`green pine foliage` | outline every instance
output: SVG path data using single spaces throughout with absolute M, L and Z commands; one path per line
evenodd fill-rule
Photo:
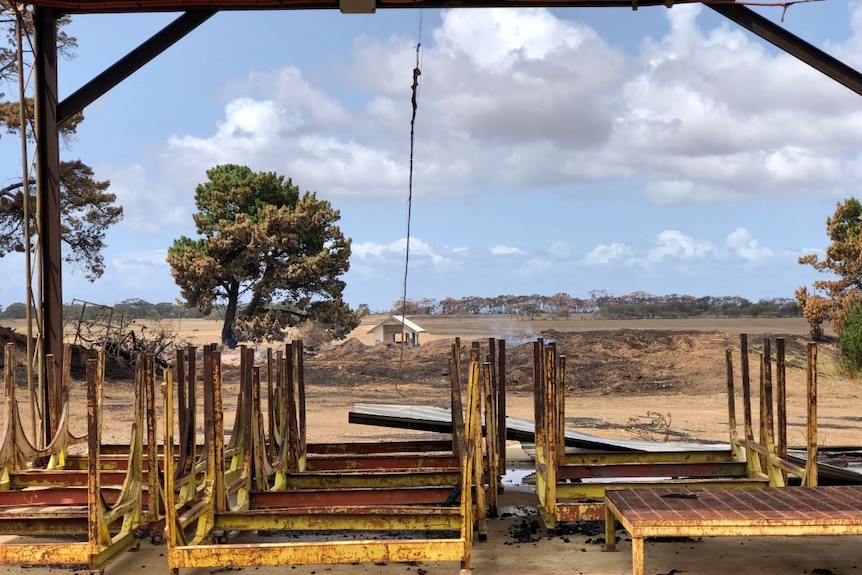
M 856 304 L 845 311 L 846 325 L 840 336 L 841 366 L 846 370 L 855 374 L 862 372 L 862 304 Z

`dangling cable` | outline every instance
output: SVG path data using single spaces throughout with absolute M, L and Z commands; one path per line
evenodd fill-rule
M 420 66 L 421 48 L 421 38 L 422 18 L 420 18 L 419 41 L 416 46 L 416 64 L 413 70 L 412 94 L 411 98 L 412 108 L 412 113 L 410 125 L 409 179 L 408 185 L 407 216 L 404 275 L 403 280 L 401 319 L 402 327 L 402 336 L 399 363 L 399 374 L 403 368 L 404 350 L 406 342 L 406 315 L 407 281 L 408 277 L 412 211 L 413 179 L 414 152 L 415 146 L 415 124 L 418 105 L 419 79 L 421 72 Z M 396 386 L 396 391 L 400 392 Z

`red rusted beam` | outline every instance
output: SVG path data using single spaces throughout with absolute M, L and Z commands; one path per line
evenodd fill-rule
M 86 507 L 88 494 L 86 488 L 88 477 L 84 476 L 81 487 L 70 486 L 66 487 L 55 487 L 47 489 L 27 489 L 4 491 L 0 492 L 0 508 L 5 507 L 64 505 L 82 505 Z M 115 502 L 119 494 L 118 490 L 103 489 L 102 494 L 105 501 L 111 504 Z M 0 512 L 0 520 L 3 520 L 3 514 Z
M 691 478 L 723 477 L 746 476 L 746 464 L 742 462 L 712 462 L 710 463 L 654 463 L 593 465 L 581 465 L 574 467 L 562 466 L 558 467 L 558 479 L 607 478 L 656 477 Z
M 395 453 L 440 452 L 447 452 L 451 450 L 451 440 L 411 440 L 410 441 L 374 442 L 356 442 L 316 444 L 312 443 L 308 444 L 307 449 L 308 454 L 374 454 Z
M 26 3 L 34 6 L 51 7 L 70 14 L 93 13 L 172 12 L 203 10 L 237 10 L 340 9 L 339 0 L 32 0 Z M 633 8 L 632 0 L 377 0 L 376 9 L 395 8 L 422 8 L 519 7 L 601 7 Z M 638 0 L 637 5 L 641 7 L 652 6 L 665 6 L 666 0 Z M 700 2 L 700 0 L 675 0 L 677 4 Z
M 367 506 L 390 505 L 442 505 L 451 497 L 453 489 L 450 485 L 439 487 L 370 489 L 324 490 L 311 490 L 276 492 L 259 492 L 251 494 L 251 507 L 255 509 L 321 506 Z
M 453 455 L 405 455 L 370 455 L 320 456 L 308 458 L 306 470 L 311 471 L 333 471 L 342 470 L 347 471 L 370 470 L 408 470 L 432 468 L 437 469 L 446 469 L 459 470 L 459 459 Z

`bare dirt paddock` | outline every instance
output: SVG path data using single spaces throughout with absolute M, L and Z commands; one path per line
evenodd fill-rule
M 371 317 L 344 341 L 322 346 L 305 362 L 310 440 L 359 439 L 384 441 L 415 434 L 394 429 L 348 424 L 348 413 L 355 402 L 384 403 L 446 405 L 448 349 L 455 336 L 466 342 L 504 337 L 508 345 L 508 415 L 532 419 L 531 371 L 532 341 L 539 336 L 553 340 L 568 358 L 567 428 L 612 437 L 726 442 L 725 349 L 732 348 L 737 359 L 739 333 L 749 333 L 753 353 L 764 335 L 784 336 L 788 344 L 789 442 L 801 445 L 805 421 L 803 355 L 808 327 L 804 320 L 712 320 L 628 322 L 583 319 L 522 321 L 499 317 L 443 318 L 413 318 L 428 331 L 422 337 L 423 346 L 403 353 L 393 346 L 370 346 L 369 328 L 383 318 Z M 503 517 L 490 520 L 488 541 L 474 543 L 473 572 L 478 575 L 562 574 L 615 575 L 631 572 L 631 547 L 622 531 L 617 553 L 603 553 L 603 526 L 590 524 L 547 534 L 535 514 L 536 497 L 528 486 L 509 486 L 502 497 Z M 770 538 L 682 539 L 646 542 L 647 573 L 699 575 L 795 574 L 844 575 L 861 572 L 862 537 L 826 538 Z M 837 366 L 834 343 L 820 345 L 819 396 L 820 438 L 823 445 L 862 445 L 860 396 L 862 383 L 843 376 Z M 300 575 L 433 575 L 458 573 L 458 564 L 324 565 L 234 569 L 266 575 L 293 573 Z M 111 381 L 106 391 L 105 408 L 111 415 L 104 429 L 105 441 L 120 442 L 127 436 L 131 381 Z M 126 553 L 107 567 L 107 573 L 167 572 L 162 547 L 143 540 L 139 551 Z M 200 344 L 217 341 L 221 325 L 210 321 L 181 320 L 178 331 Z M 72 426 L 77 434 L 83 430 L 83 383 L 76 381 L 71 394 L 76 413 Z M 39 574 L 86 571 L 0 566 L 0 573 Z M 517 444 L 509 442 L 510 459 L 529 469 L 530 460 Z M 195 575 L 222 573 L 229 569 L 182 570 Z

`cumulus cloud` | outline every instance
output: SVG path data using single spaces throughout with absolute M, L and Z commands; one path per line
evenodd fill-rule
M 494 255 L 503 255 L 524 254 L 524 251 L 519 248 L 515 247 L 511 247 L 503 245 L 497 245 L 493 246 L 488 250 Z
M 638 250 L 624 243 L 600 244 L 587 254 L 583 261 L 585 265 L 604 265 L 622 262 L 629 264 L 637 263 L 649 268 L 658 268 L 664 263 L 672 262 L 717 261 L 733 257 L 752 262 L 772 258 L 780 253 L 776 250 L 762 245 L 747 229 L 740 227 L 729 233 L 724 239 L 724 247 L 718 247 L 710 241 L 685 234 L 678 230 L 666 230 L 659 233 L 652 247 L 645 250 Z
M 584 262 L 589 265 L 601 265 L 616 261 L 622 260 L 630 257 L 634 254 L 634 250 L 628 245 L 621 243 L 614 243 L 609 245 L 601 244 L 597 246 L 584 257 Z
M 451 249 L 444 253 L 442 248 L 435 247 L 429 243 L 417 238 L 410 238 L 410 254 L 411 260 L 417 259 L 431 263 L 434 267 L 442 269 L 459 269 L 462 265 L 462 261 L 452 256 L 457 253 Z M 403 258 L 407 248 L 407 241 L 405 237 L 387 244 L 368 242 L 353 243 L 351 247 L 352 255 L 362 260 L 381 259 L 392 259 L 393 256 Z
M 232 163 L 248 165 L 256 170 L 269 170 L 290 176 L 301 189 L 319 192 L 325 197 L 402 197 L 407 187 L 408 172 L 401 151 L 389 146 L 381 146 L 371 138 L 363 137 L 362 122 L 346 111 L 339 102 L 305 81 L 300 70 L 290 67 L 269 76 L 260 72 L 252 72 L 248 80 L 257 92 L 263 91 L 267 98 L 239 97 L 225 104 L 223 119 L 218 122 L 214 133 L 203 136 L 187 135 L 170 137 L 163 158 L 168 171 L 178 177 L 190 177 L 199 182 L 207 168 L 217 164 Z
M 417 110 L 413 191 L 419 201 L 492 195 L 496 198 L 548 189 L 560 203 L 584 196 L 649 203 L 656 210 L 739 203 L 771 194 L 788 201 L 801 197 L 846 197 L 853 194 L 862 175 L 862 117 L 856 95 L 786 54 L 764 48 L 764 43 L 729 22 L 706 26 L 702 6 L 692 4 L 661 11 L 667 21 L 667 31 L 648 37 L 630 51 L 579 20 L 579 11 L 555 12 L 544 9 L 445 10 L 423 46 Z M 190 224 L 191 190 L 204 179 L 205 170 L 219 163 L 236 163 L 279 172 L 341 208 L 340 201 L 403 202 L 409 186 L 410 75 L 415 64 L 415 36 L 397 31 L 388 35 L 365 33 L 354 40 L 351 54 L 332 58 L 325 69 L 288 65 L 270 70 L 253 69 L 221 92 L 231 94 L 209 130 L 178 130 L 162 147 L 159 174 L 139 165 L 98 167 L 97 177 L 109 179 L 127 213 L 122 227 L 149 235 L 168 225 Z M 741 228 L 724 237 L 699 239 L 671 229 L 660 233 L 652 245 L 626 238 L 596 245 L 573 239 L 536 249 L 490 246 L 448 248 L 411 240 L 411 252 L 423 266 L 457 268 L 486 250 L 512 258 L 542 252 L 557 259 L 575 255 L 583 265 L 634 264 L 656 266 L 663 262 L 730 257 L 754 262 L 778 254 Z M 849 5 L 853 34 L 845 43 L 826 46 L 835 54 L 862 63 L 862 4 Z M 403 258 L 404 240 L 386 244 L 354 242 L 353 251 L 357 267 L 380 258 Z M 152 218 L 152 197 L 159 197 L 160 218 Z M 338 81 L 320 80 L 337 73 Z
M 648 251 L 646 259 L 648 263 L 656 263 L 668 258 L 681 259 L 698 259 L 720 255 L 720 251 L 709 241 L 697 239 L 676 230 L 665 230 L 659 234 L 655 246 Z
M 852 93 L 789 55 L 767 50 L 760 41 L 728 21 L 708 29 L 701 21 L 702 7 L 691 3 L 665 11 L 669 30 L 663 35 L 645 39 L 633 57 L 581 21 L 543 9 L 444 10 L 422 53 L 414 180 L 417 197 L 467 195 L 502 189 L 519 190 L 613 180 L 640 181 L 645 199 L 658 205 L 728 203 L 767 193 L 829 193 L 836 196 L 853 189 L 862 171 L 862 114 Z M 409 72 L 415 64 L 415 37 L 396 33 L 384 38 L 365 34 L 355 39 L 351 61 L 340 63 L 346 83 L 338 94 L 312 82 L 306 72 L 292 65 L 271 72 L 251 71 L 238 91 L 246 94 L 227 103 L 224 116 L 212 134 L 176 136 L 170 140 L 166 156 L 184 170 L 196 165 L 198 174 L 214 163 L 229 161 L 290 173 L 304 187 L 335 197 L 401 200 L 407 183 L 405 138 L 410 111 Z M 862 7 L 854 3 L 851 14 L 854 35 L 845 45 L 829 46 L 838 53 L 853 53 L 849 48 L 862 43 Z
M 774 256 L 775 252 L 770 248 L 760 246 L 758 240 L 753 237 L 749 231 L 744 228 L 738 228 L 726 236 L 726 247 L 735 255 L 746 260 L 753 261 L 757 261 Z

